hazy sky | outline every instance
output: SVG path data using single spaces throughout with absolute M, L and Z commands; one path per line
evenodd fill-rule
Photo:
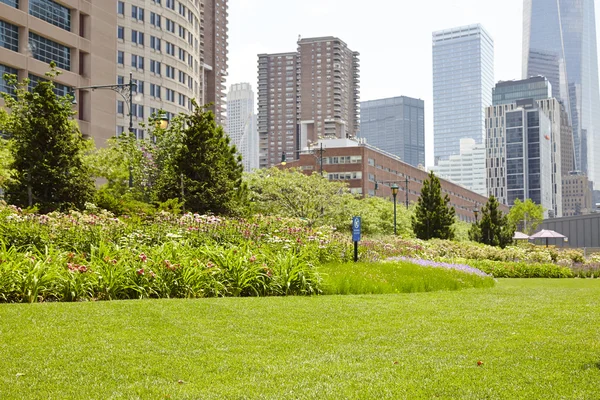
M 405 95 L 425 100 L 426 162 L 429 166 L 433 159 L 432 57 L 431 35 L 433 31 L 469 24 L 481 23 L 494 39 L 495 51 L 495 80 L 521 79 L 522 17 L 523 0 L 347 0 L 229 0 L 229 74 L 227 85 L 242 82 L 250 82 L 256 93 L 257 79 L 257 54 L 295 51 L 298 37 L 335 36 L 346 42 L 351 50 L 360 52 L 360 79 L 361 101 Z

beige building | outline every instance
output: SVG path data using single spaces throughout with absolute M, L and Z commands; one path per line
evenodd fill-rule
M 356 136 L 359 126 L 359 53 L 351 51 L 343 41 L 334 37 L 299 39 L 297 52 L 258 55 L 258 127 L 260 144 L 259 152 L 261 169 L 280 163 L 283 153 L 289 159 L 297 159 L 300 150 L 322 138 L 352 138 Z
M 563 200 L 563 217 L 582 215 L 591 213 L 594 209 L 591 183 L 589 181 L 585 174 L 572 173 L 571 174 L 563 176 L 562 180 Z
M 73 87 L 89 86 L 114 82 L 116 71 L 115 55 L 116 51 L 116 15 L 115 4 L 111 1 L 65 0 L 0 0 L 0 74 L 9 73 L 17 74 L 20 80 L 28 77 L 33 81 L 44 78 L 44 74 L 49 70 L 49 63 L 54 60 L 62 74 L 56 78 L 56 92 L 63 95 Z M 77 108 L 80 128 L 83 134 L 94 138 L 98 143 L 114 135 L 116 121 L 114 109 L 116 93 L 109 91 L 81 92 L 78 97 Z M 11 92 L 12 88 L 6 87 L 3 80 L 0 84 L 0 92 Z
M 192 98 L 201 105 L 212 103 L 218 122 L 224 125 L 225 87 L 227 64 L 227 0 L 123 0 L 116 3 L 117 21 L 117 78 L 119 84 L 128 84 L 130 71 L 136 86 L 133 95 L 133 128 L 139 138 L 144 138 L 144 129 L 139 125 L 160 109 L 164 110 L 169 117 L 192 109 Z M 129 122 L 127 101 L 119 96 L 117 100 L 117 133 L 128 130 Z

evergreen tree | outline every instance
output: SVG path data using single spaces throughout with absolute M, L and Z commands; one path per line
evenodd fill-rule
M 175 198 L 182 198 L 185 210 L 201 213 L 229 214 L 238 211 L 247 201 L 247 191 L 242 181 L 243 165 L 235 147 L 231 144 L 222 127 L 217 125 L 213 112 L 194 103 L 194 112 L 188 115 L 181 114 L 174 119 L 161 139 L 161 143 L 171 139 L 171 145 L 158 146 L 170 150 L 170 155 L 160 151 L 156 156 L 156 161 L 161 167 L 156 184 L 158 199 L 164 201 Z
M 82 208 L 86 202 L 92 200 L 95 188 L 91 175 L 84 161 L 84 154 L 89 145 L 83 137 L 73 117 L 75 113 L 72 109 L 72 96 L 58 96 L 54 91 L 55 87 L 52 81 L 59 73 L 52 62 L 51 71 L 46 74 L 48 80 L 38 82 L 32 89 L 28 90 L 29 80 L 18 83 L 15 75 L 5 75 L 6 84 L 15 88 L 14 97 L 4 93 L 5 106 L 11 111 L 5 118 L 2 129 L 11 142 L 10 150 L 12 158 L 10 167 L 13 172 L 10 180 L 6 185 L 6 198 L 11 203 L 22 207 L 37 205 L 42 212 L 58 209 Z
M 450 200 L 447 194 L 442 197 L 440 180 L 431 171 L 428 179 L 424 181 L 420 196 L 412 220 L 412 226 L 414 232 L 418 239 L 428 240 L 433 238 L 448 239 L 454 239 L 454 234 L 453 225 L 455 221 L 455 209 L 448 206 Z
M 482 210 L 482 218 L 477 224 L 473 224 L 469 233 L 470 239 L 477 242 L 493 246 L 499 246 L 503 248 L 512 242 L 515 229 L 513 224 L 509 221 L 508 216 L 503 214 L 499 209 L 499 203 L 496 198 L 492 195 Z

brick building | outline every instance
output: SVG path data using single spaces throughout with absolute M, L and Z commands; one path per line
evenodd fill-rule
M 428 176 L 428 172 L 405 163 L 400 158 L 362 142 L 348 139 L 333 139 L 320 141 L 323 145 L 323 170 L 330 180 L 341 180 L 348 181 L 350 192 L 364 196 L 375 196 L 391 198 L 391 184 L 395 182 L 399 187 L 397 202 L 401 205 L 405 203 L 408 197 L 408 203 L 416 202 L 420 194 L 423 182 Z M 471 222 L 475 221 L 474 208 L 481 209 L 486 202 L 487 198 L 449 181 L 440 178 L 443 193 L 449 195 L 451 205 L 455 208 L 457 217 L 463 221 Z M 300 168 L 307 174 L 320 171 L 321 163 L 321 152 L 316 148 L 301 152 L 298 160 L 286 162 L 285 168 Z M 504 213 L 508 213 L 508 207 L 501 204 L 501 208 Z M 408 188 L 405 187 L 408 177 Z M 376 181 L 378 187 L 376 191 Z

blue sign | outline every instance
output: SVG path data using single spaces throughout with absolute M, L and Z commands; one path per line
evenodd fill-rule
M 361 217 L 357 216 L 354 216 L 352 220 L 352 231 L 353 241 L 356 242 L 360 241 L 361 237 Z

